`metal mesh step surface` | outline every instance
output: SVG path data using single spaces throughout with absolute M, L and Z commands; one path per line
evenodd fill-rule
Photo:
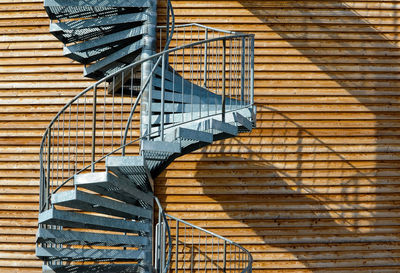
M 129 204 L 124 203 L 107 198 L 77 190 L 72 190 L 54 194 L 52 197 L 52 204 L 72 208 L 79 209 L 83 210 L 87 212 L 94 212 L 101 213 L 106 215 L 110 215 L 122 217 L 130 219 L 134 219 L 138 217 L 146 218 L 151 220 L 152 214 L 152 210 L 146 209 Z
M 97 173 L 92 173 L 77 175 L 74 180 L 76 186 L 84 188 L 125 202 L 135 204 L 139 201 L 143 201 L 151 207 L 153 203 L 153 193 L 144 191 L 138 188 L 134 181 L 127 179 L 123 177 L 118 177 L 108 172 L 99 172 Z M 146 174 L 141 174 L 141 179 L 145 179 Z M 110 156 L 109 160 L 112 160 Z
M 148 237 L 142 236 L 123 235 L 100 233 L 86 232 L 82 232 L 66 230 L 47 229 L 39 227 L 36 238 L 36 243 L 43 244 L 51 244 L 49 243 L 58 244 L 90 246 L 134 246 L 138 247 L 147 245 L 149 242 Z
M 39 214 L 39 224 L 55 225 L 60 226 L 74 228 L 94 229 L 99 230 L 115 231 L 133 233 L 145 232 L 149 232 L 151 228 L 149 223 L 144 223 L 113 218 L 92 215 L 74 212 L 65 211 L 57 210 L 53 208 Z
M 68 261 L 109 260 L 115 261 L 122 260 L 126 260 L 135 261 L 140 260 L 144 258 L 144 252 L 141 250 L 129 250 L 107 249 L 91 249 L 69 248 L 62 248 L 40 247 L 36 247 L 36 256 L 42 259 L 47 261 L 56 259 L 60 259 L 64 261 Z
M 59 265 L 45 265 L 42 267 L 43 273 L 117 273 L 115 272 L 122 273 L 150 273 L 150 271 L 144 269 L 137 264 L 95 264 L 91 265 L 63 265 L 65 266 Z
M 113 73 L 131 63 L 139 56 L 144 45 L 143 36 L 148 35 L 155 36 L 153 29 L 149 24 L 154 24 L 154 19 L 157 15 L 155 10 L 156 4 L 156 0 L 45 0 L 44 5 L 51 20 L 59 20 L 59 22 L 51 23 L 51 33 L 66 45 L 64 49 L 64 55 L 74 60 L 86 65 L 84 69 L 84 76 L 96 79 L 100 79 Z

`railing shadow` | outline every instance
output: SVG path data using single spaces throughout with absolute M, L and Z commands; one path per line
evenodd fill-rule
M 257 73 L 264 70 L 257 60 L 265 44 L 264 54 L 274 46 L 261 41 L 262 31 L 256 35 L 256 102 L 258 89 L 276 88 L 280 90 L 299 89 L 309 90 L 311 95 L 321 92 L 318 98 L 321 109 L 312 109 L 312 101 L 282 108 L 283 103 L 269 103 L 268 98 L 258 101 L 259 125 L 250 135 L 245 135 L 204 148 L 195 167 L 183 167 L 182 172 L 195 172 L 194 176 L 189 175 L 181 184 L 168 185 L 168 171 L 159 177 L 160 195 L 168 196 L 167 188 L 181 187 L 178 197 L 182 200 L 171 205 L 171 214 L 176 214 L 240 243 L 254 254 L 254 271 L 274 272 L 399 272 L 400 264 L 397 253 L 400 248 L 398 233 L 400 224 L 396 213 L 399 158 L 395 155 L 399 124 L 396 97 L 399 93 L 399 48 L 396 42 L 398 29 L 395 3 L 382 2 L 383 5 L 393 5 L 393 18 L 381 17 L 368 18 L 343 2 L 318 1 L 318 9 L 305 9 L 304 2 L 284 1 L 285 6 L 277 16 L 276 9 L 261 8 L 263 1 L 238 1 L 260 22 L 267 32 L 273 32 L 288 44 L 287 56 L 297 56 L 320 73 L 316 78 L 315 71 L 294 71 L 286 70 L 271 72 L 269 78 L 257 78 Z M 292 118 L 297 114 L 326 113 L 339 116 L 327 125 L 329 118 L 320 118 L 321 126 L 307 125 L 307 120 Z M 332 14 L 330 25 L 320 11 L 338 10 L 341 14 Z M 342 120 L 341 112 L 348 114 L 349 126 L 336 121 Z M 356 123 L 353 118 L 359 113 L 369 117 Z M 381 29 L 392 25 L 394 34 L 383 33 Z M 356 143 L 353 139 L 366 139 L 365 143 Z M 288 72 L 290 77 L 281 76 L 279 72 Z M 201 196 L 200 201 L 191 200 L 195 196 Z M 268 86 L 257 88 L 261 81 Z M 288 92 L 294 99 L 299 95 Z M 367 127 L 363 122 L 373 124 Z M 337 101 L 339 96 L 344 102 Z

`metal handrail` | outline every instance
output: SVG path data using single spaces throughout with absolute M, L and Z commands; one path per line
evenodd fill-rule
M 165 87 L 164 87 L 167 58 L 170 55 L 186 49 L 194 49 L 198 46 L 205 47 L 204 70 L 204 87 L 208 86 L 206 74 L 207 47 L 213 43 L 222 42 L 223 48 L 221 55 L 223 71 L 222 80 L 222 85 L 223 93 L 221 93 L 222 109 L 220 112 L 212 113 L 208 113 L 207 116 L 193 117 L 189 120 L 179 122 L 175 122 L 168 127 L 168 129 L 175 127 L 207 117 L 211 117 L 222 114 L 222 120 L 225 121 L 225 114 L 231 112 L 242 109 L 254 104 L 253 97 L 253 89 L 250 90 L 248 104 L 236 107 L 233 111 L 225 108 L 226 101 L 225 88 L 225 72 L 226 59 L 227 41 L 233 41 L 241 39 L 243 46 L 246 38 L 254 49 L 254 35 L 238 32 L 228 31 L 210 27 L 195 23 L 179 25 L 175 26 L 175 16 L 172 5 L 170 0 L 167 0 L 167 26 L 157 27 L 160 29 L 165 29 L 167 33 L 167 37 L 165 45 L 162 51 L 151 56 L 132 63 L 119 70 L 104 77 L 78 94 L 62 107 L 62 109 L 56 114 L 47 127 L 41 141 L 40 152 L 40 212 L 46 209 L 50 204 L 51 195 L 55 193 L 73 179 L 74 175 L 81 173 L 90 169 L 94 173 L 95 165 L 102 161 L 110 155 L 121 152 L 124 157 L 126 151 L 126 147 L 143 139 L 155 136 L 159 132 L 151 132 L 151 128 L 148 132 L 143 133 L 140 137 L 130 141 L 127 141 L 129 130 L 132 125 L 132 121 L 134 113 L 151 81 L 159 64 L 162 63 L 161 100 L 162 107 L 161 114 L 161 140 L 163 140 L 164 134 L 164 101 Z M 143 83 L 139 92 L 133 104 L 132 92 L 131 88 L 131 106 L 128 118 L 123 131 L 122 122 L 124 113 L 121 105 L 121 141 L 120 146 L 114 149 L 113 145 L 110 152 L 104 153 L 104 145 L 101 157 L 96 159 L 96 123 L 97 89 L 103 88 L 102 86 L 112 83 L 114 85 L 117 79 L 124 85 L 124 76 L 129 75 L 134 78 L 134 69 L 146 62 L 152 62 L 153 68 Z M 84 97 L 86 106 L 86 96 L 93 90 L 93 117 L 91 130 L 92 148 L 91 160 L 88 160 L 89 165 L 85 166 L 85 141 L 86 127 L 83 131 L 83 163 L 81 169 L 77 169 L 77 162 L 78 148 L 76 148 L 75 163 L 75 168 L 71 177 L 69 171 L 64 179 L 62 174 L 61 184 L 58 186 L 58 151 L 57 155 L 57 188 L 52 184 L 54 177 L 49 166 L 44 167 L 44 159 L 47 164 L 54 161 L 51 156 L 55 152 L 52 148 L 52 136 L 53 138 L 53 146 L 59 147 L 59 142 L 54 142 L 54 128 L 60 130 L 59 126 L 62 114 L 63 116 L 62 122 L 65 121 L 65 113 L 69 109 L 70 118 L 69 123 L 71 130 L 71 110 L 73 106 L 79 106 L 79 100 Z M 224 242 L 224 259 L 226 259 L 226 244 L 236 247 L 242 251 L 246 256 L 247 265 L 241 272 L 251 273 L 253 259 L 250 253 L 240 245 L 226 238 L 165 213 L 158 198 L 154 197 L 159 209 L 159 222 L 164 231 L 159 233 L 158 238 L 161 239 L 161 233 L 164 237 L 163 248 L 157 250 L 164 253 L 160 256 L 160 273 L 168 273 L 172 258 L 172 241 L 171 230 L 168 218 L 219 239 Z M 188 43 L 170 48 L 170 45 L 175 33 L 176 29 L 183 29 L 195 27 L 205 30 L 205 38 L 201 40 L 199 35 L 197 41 Z M 250 76 L 248 80 L 249 85 L 252 89 L 254 81 L 254 54 L 252 52 L 247 55 L 253 59 L 248 60 L 249 67 L 251 67 Z M 78 124 L 80 111 L 78 110 L 72 114 L 77 115 L 76 122 L 76 139 L 78 139 Z M 225 34 L 223 36 L 208 38 L 209 31 Z M 165 260 L 166 245 L 165 242 L 167 236 L 168 240 L 168 256 Z M 113 103 L 114 105 L 114 87 L 113 85 Z M 121 94 L 122 98 L 124 93 L 122 88 Z M 104 100 L 104 108 L 106 107 L 106 100 Z M 49 149 L 45 152 L 46 144 Z M 104 95 L 106 92 L 106 87 L 104 87 Z M 178 73 L 174 69 L 174 75 Z M 186 79 L 182 76 L 182 82 Z M 43 158 L 46 152 L 47 158 Z M 112 131 L 112 138 L 115 131 Z M 105 133 L 103 130 L 103 140 Z M 244 84 L 242 80 L 242 89 Z M 104 109 L 104 118 L 106 113 Z M 193 80 L 191 83 L 193 88 Z M 109 84 L 107 88 L 111 88 Z M 184 94 L 182 91 L 182 99 Z M 114 123 L 114 116 L 112 120 Z M 57 126 L 54 125 L 58 122 Z
M 62 108 L 56 115 L 52 120 L 47 127 L 45 132 L 42 138 L 40 152 L 40 165 L 41 171 L 40 173 L 42 177 L 41 182 L 45 177 L 43 165 L 43 151 L 47 137 L 53 125 L 57 120 L 65 111 L 69 107 L 76 101 L 90 91 L 96 89 L 100 84 L 104 83 L 113 78 L 121 74 L 134 68 L 147 61 L 153 60 L 157 58 L 159 62 L 165 55 L 171 53 L 184 49 L 191 48 L 198 45 L 201 45 L 218 41 L 224 41 L 233 39 L 238 38 L 254 38 L 254 34 L 235 34 L 222 37 L 213 38 L 188 44 L 183 45 L 157 53 L 147 58 L 140 60 L 129 65 L 109 75 L 104 77 L 100 80 L 91 86 L 87 88 L 77 95 Z M 124 128 L 129 128 L 132 118 L 134 112 L 139 102 L 144 89 L 147 86 L 144 86 L 136 99 L 135 103 L 135 107 L 131 109 L 129 124 Z M 125 133 L 123 143 L 123 149 L 126 145 L 126 135 Z M 148 79 L 153 75 L 149 75 L 146 82 L 148 85 Z M 41 204 L 40 208 L 43 209 L 45 204 Z M 154 65 L 153 74 L 156 67 Z M 250 104 L 253 104 L 253 101 L 251 100 Z M 152 134 L 150 132 L 147 136 Z M 92 161 L 91 167 L 94 163 Z M 141 140 L 144 136 L 140 137 Z
M 222 240 L 224 243 L 225 248 L 224 259 L 226 256 L 226 245 L 227 243 L 232 245 L 236 247 L 241 250 L 241 251 L 247 255 L 247 266 L 240 271 L 242 273 L 250 273 L 252 272 L 252 268 L 253 258 L 250 252 L 243 247 L 239 244 L 229 239 L 217 234 L 205 229 L 190 223 L 186 221 L 173 216 L 169 214 L 166 214 L 166 218 L 167 217 L 177 222 L 177 223 L 181 223 L 194 229 L 200 232 L 206 233 L 207 234 L 215 238 Z M 178 238 L 176 238 L 176 243 L 178 243 Z M 179 225 L 175 228 L 179 229 Z M 225 263 L 227 261 L 224 261 L 224 265 Z

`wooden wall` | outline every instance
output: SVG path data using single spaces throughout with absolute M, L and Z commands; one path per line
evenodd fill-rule
M 399 104 L 400 84 L 399 44 L 400 40 L 400 1 L 315 1 L 175 0 L 174 5 L 178 23 L 196 22 L 226 29 L 256 33 L 255 88 L 258 113 L 257 128 L 252 133 L 219 143 L 176 160 L 157 180 L 157 193 L 170 213 L 233 239 L 251 250 L 255 259 L 254 272 L 308 273 L 315 272 L 400 272 L 400 182 L 400 108 Z M 48 33 L 48 19 L 39 0 L 0 0 L 0 272 L 39 272 L 41 262 L 34 257 L 34 244 L 38 203 L 38 155 L 40 138 L 50 118 L 73 96 L 90 83 L 82 77 L 82 67 L 62 57 L 62 45 Z M 160 2 L 160 14 L 164 4 Z

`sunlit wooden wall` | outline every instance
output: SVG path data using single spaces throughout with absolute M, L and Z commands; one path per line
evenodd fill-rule
M 255 88 L 258 113 L 257 128 L 252 133 L 218 143 L 177 160 L 156 181 L 156 192 L 170 213 L 237 241 L 252 252 L 255 260 L 254 272 L 306 273 L 317 272 L 400 272 L 400 171 L 400 108 L 399 104 L 400 84 L 400 1 L 262 1 L 219 1 L 175 0 L 174 4 L 177 23 L 197 22 L 224 29 L 255 33 Z M 42 2 L 35 0 L 0 0 L 0 272 L 40 272 L 41 262 L 34 257 L 34 244 L 37 221 L 39 170 L 38 157 L 40 138 L 51 117 L 75 95 L 91 82 L 82 77 L 82 66 L 62 57 L 62 45 L 48 33 L 49 21 L 42 7 Z M 159 14 L 164 14 L 165 1 L 160 1 Z

